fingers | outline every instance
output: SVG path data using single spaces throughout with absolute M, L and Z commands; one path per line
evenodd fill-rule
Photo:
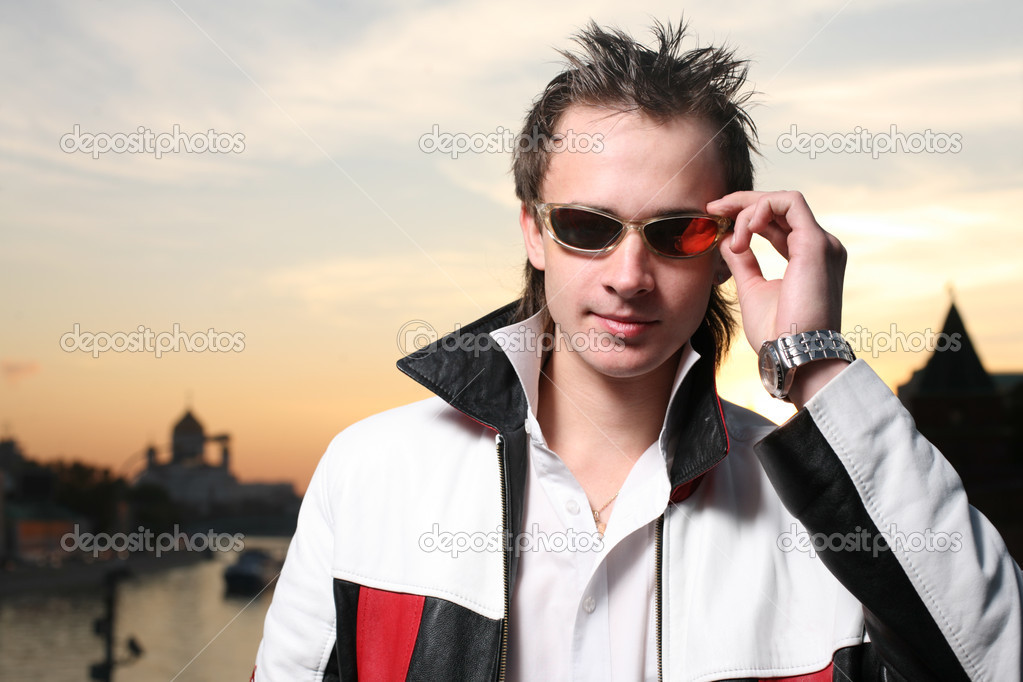
M 788 259 L 789 255 L 788 238 L 791 230 L 784 216 L 773 204 L 770 195 L 765 195 L 756 202 L 739 213 L 736 219 L 733 237 L 733 245 L 738 250 L 748 250 L 753 234 L 758 234 L 766 239 L 783 258 Z
M 752 191 L 740 191 L 731 193 L 707 204 L 706 208 L 708 212 L 719 215 L 725 215 L 733 217 L 746 207 L 757 201 L 766 192 Z
M 731 217 L 734 221 L 733 235 L 721 243 L 720 254 L 735 278 L 744 331 L 754 350 L 765 338 L 775 338 L 794 329 L 840 329 L 842 288 L 846 257 L 845 250 L 837 239 L 821 228 L 802 195 L 797 192 L 748 192 L 734 192 L 706 205 L 707 213 Z M 766 281 L 759 263 L 750 246 L 754 234 L 766 239 L 787 262 L 783 277 Z
M 735 281 L 738 292 L 742 292 L 750 281 L 764 281 L 762 270 L 754 253 L 748 248 L 737 253 L 728 241 L 721 244 L 720 252 L 723 259 L 727 265 Z
M 802 194 L 797 191 L 773 191 L 769 192 L 757 191 L 740 191 L 731 193 L 707 204 L 708 212 L 721 215 L 735 216 L 743 210 L 766 198 L 781 210 L 782 214 L 792 211 L 801 214 L 805 217 L 808 213 L 811 222 L 814 219 Z
M 791 248 L 790 236 L 795 233 L 799 242 L 827 235 L 817 222 L 801 193 L 792 191 L 770 192 L 743 191 L 733 193 L 707 204 L 707 212 L 732 217 L 735 221 L 734 231 L 731 241 L 732 250 L 738 253 L 748 250 L 753 234 L 758 234 L 767 240 L 784 259 L 789 260 Z

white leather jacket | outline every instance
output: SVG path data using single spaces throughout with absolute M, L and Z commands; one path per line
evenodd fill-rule
M 852 363 L 782 428 L 716 397 L 713 358 L 702 330 L 691 341 L 703 357 L 690 371 L 669 406 L 672 502 L 659 524 L 658 610 L 660 677 L 669 680 L 788 680 L 804 682 L 906 680 L 1021 680 L 1023 576 L 991 524 L 969 505 L 956 472 L 918 432 L 898 400 L 863 361 Z M 332 441 L 312 478 L 267 618 L 254 673 L 256 681 L 422 679 L 502 680 L 507 646 L 507 617 L 517 562 L 497 536 L 520 531 L 526 463 L 525 394 L 511 364 L 497 344 L 482 350 L 480 336 L 511 325 L 514 303 L 458 330 L 462 343 L 441 342 L 398 363 L 401 369 L 436 393 L 436 397 L 379 414 L 350 426 Z M 423 539 L 437 527 L 481 535 L 494 541 L 485 551 L 430 552 Z

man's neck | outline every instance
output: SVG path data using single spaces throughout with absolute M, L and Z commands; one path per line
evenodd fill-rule
M 655 370 L 642 376 L 625 378 L 608 377 L 596 371 L 576 356 L 555 352 L 541 371 L 537 418 L 548 445 L 566 464 L 586 490 L 598 496 L 617 491 L 635 462 L 659 436 L 681 354 L 681 350 Z

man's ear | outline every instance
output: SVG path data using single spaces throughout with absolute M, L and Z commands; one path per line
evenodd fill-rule
M 520 209 L 520 226 L 522 230 L 528 259 L 535 269 L 541 271 L 545 270 L 545 260 L 543 236 L 534 216 L 534 212 L 523 202 Z
M 731 277 L 731 273 L 729 267 L 718 252 L 718 262 L 715 268 L 715 275 L 714 284 L 719 285 L 723 284 Z

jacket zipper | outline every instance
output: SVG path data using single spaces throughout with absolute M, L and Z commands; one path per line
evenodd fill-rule
M 655 528 L 655 610 L 657 650 L 657 678 L 659 682 L 663 682 L 662 653 L 662 553 L 664 514 L 662 514 L 657 521 Z
M 506 675 L 506 667 L 510 613 L 509 564 L 508 550 L 506 546 L 502 548 L 503 562 L 504 608 L 505 614 L 502 625 L 500 658 L 498 674 L 498 681 L 503 682 Z M 506 482 L 504 452 L 504 438 L 499 432 L 496 438 L 496 448 L 499 467 L 502 511 L 502 526 L 506 538 L 509 531 L 508 524 Z

